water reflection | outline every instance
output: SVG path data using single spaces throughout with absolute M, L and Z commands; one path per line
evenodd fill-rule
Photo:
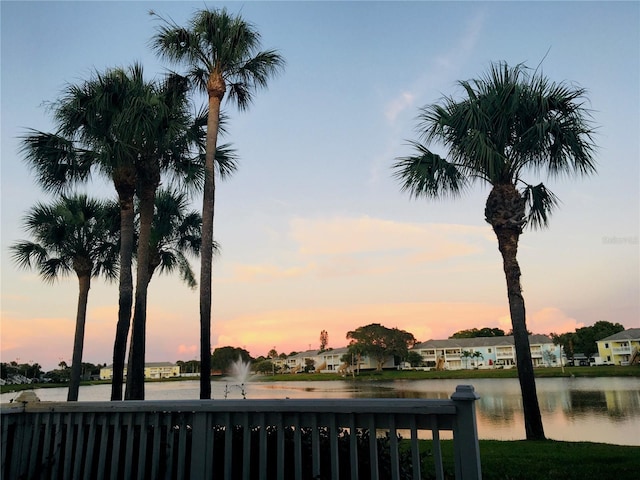
M 574 441 L 588 441 L 627 445 L 640 445 L 640 378 L 559 378 L 537 379 L 537 390 L 546 435 L 551 439 Z M 311 382 L 249 382 L 246 386 L 247 398 L 257 399 L 268 398 L 413 398 L 448 399 L 458 384 L 472 383 L 481 397 L 476 404 L 479 436 L 485 439 L 521 439 L 525 437 L 519 384 L 516 379 L 478 379 L 473 381 L 457 380 L 408 380 L 388 382 L 319 381 Z M 146 399 L 199 399 L 199 381 L 183 381 L 146 384 Z M 109 400 L 110 385 L 80 387 L 79 400 Z M 44 401 L 65 401 L 67 389 L 37 389 L 36 394 Z M 213 398 L 224 399 L 225 381 L 213 381 L 212 386 Z M 7 402 L 17 394 L 3 394 L 0 399 L 2 403 Z

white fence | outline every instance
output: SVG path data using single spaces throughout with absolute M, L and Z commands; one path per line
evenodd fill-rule
M 398 479 L 445 478 L 440 439 L 440 431 L 453 431 L 455 479 L 481 479 L 481 472 L 474 402 L 478 397 L 471 386 L 458 386 L 450 400 L 395 399 L 325 399 L 156 401 L 35 403 L 2 405 L 2 451 L 0 477 L 6 480 L 31 479 L 63 480 L 80 479 L 261 479 Z M 420 438 L 432 438 L 431 451 L 420 452 Z

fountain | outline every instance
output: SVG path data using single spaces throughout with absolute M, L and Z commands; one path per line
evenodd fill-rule
M 246 389 L 245 384 L 249 379 L 251 372 L 251 364 L 248 362 L 244 362 L 240 356 L 238 359 L 231 364 L 230 374 L 231 373 L 230 377 L 234 383 L 225 385 L 225 391 L 224 398 L 227 398 L 233 388 L 239 389 L 243 399 L 246 399 Z

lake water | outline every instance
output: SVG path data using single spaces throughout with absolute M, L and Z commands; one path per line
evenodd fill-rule
M 605 378 L 544 378 L 536 380 L 538 394 L 546 436 L 551 439 L 570 441 L 585 441 L 640 446 L 640 377 L 609 377 Z M 479 438 L 484 439 L 513 440 L 525 438 L 520 389 L 517 379 L 477 379 L 472 381 L 458 380 L 410 380 L 383 382 L 320 381 L 314 382 L 248 382 L 244 387 L 247 398 L 255 399 L 278 398 L 449 398 L 458 384 L 472 384 L 481 397 L 476 404 Z M 145 384 L 146 398 L 150 400 L 199 399 L 199 381 L 178 381 Z M 80 401 L 108 401 L 111 385 L 81 386 L 79 396 Z M 242 392 L 240 388 L 224 380 L 212 381 L 212 393 L 214 399 L 241 398 Z M 34 389 L 41 401 L 66 401 L 67 388 Z M 0 395 L 0 402 L 5 403 L 16 397 L 15 392 Z

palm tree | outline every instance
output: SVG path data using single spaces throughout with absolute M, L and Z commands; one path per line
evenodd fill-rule
M 146 327 L 147 292 L 150 279 L 148 265 L 150 260 L 151 236 L 157 190 L 160 184 L 162 173 L 170 168 L 180 170 L 185 166 L 197 161 L 199 141 L 202 137 L 201 118 L 194 119 L 190 113 L 189 84 L 187 79 L 172 73 L 160 84 L 146 84 L 145 95 L 136 111 L 137 117 L 136 126 L 127 132 L 129 136 L 124 140 L 135 146 L 138 153 L 136 164 L 136 195 L 138 199 L 139 221 L 139 235 L 137 253 L 138 266 L 137 270 L 134 309 L 126 392 L 125 399 L 144 400 L 144 374 Z
M 194 189 L 200 185 L 203 177 L 205 126 L 207 117 L 206 109 L 191 117 L 188 111 L 188 85 L 185 78 L 172 73 L 157 92 L 158 99 L 150 103 L 158 112 L 148 115 L 148 129 L 132 141 L 142 139 L 139 160 L 136 165 L 139 229 L 137 253 L 137 274 L 133 322 L 125 399 L 144 399 L 144 378 L 147 296 L 148 286 L 158 261 L 162 271 L 172 272 L 174 267 L 171 263 L 172 254 L 182 275 L 193 277 L 190 267 L 183 252 L 198 253 L 200 249 L 201 216 L 189 215 L 183 220 L 184 210 L 188 201 L 186 195 L 175 190 L 161 192 L 160 198 L 156 197 L 160 181 L 160 173 L 171 173 L 173 179 L 183 188 Z M 225 143 L 216 150 L 215 162 L 221 178 L 226 178 L 237 170 L 237 158 L 234 150 Z M 218 132 L 225 133 L 226 117 L 222 114 Z M 172 225 L 178 218 L 192 224 Z M 173 250 L 161 250 L 174 242 L 188 242 L 176 243 Z M 171 227 L 189 229 L 182 232 L 172 232 Z M 149 265 L 149 269 L 143 269 L 140 265 Z M 188 282 L 196 278 L 183 278 Z M 212 247 L 215 251 L 217 247 L 214 241 Z M 191 238 L 179 238 L 188 234 Z
M 152 136 L 159 127 L 172 133 L 169 123 L 159 126 L 158 117 L 166 121 L 172 120 L 170 114 L 160 112 L 166 106 L 161 88 L 144 80 L 142 66 L 135 64 L 127 69 L 115 68 L 102 73 L 96 72 L 89 80 L 66 87 L 60 100 L 52 105 L 54 118 L 58 129 L 56 133 L 46 133 L 33 130 L 23 138 L 22 146 L 25 158 L 45 190 L 62 193 L 78 182 L 86 182 L 96 170 L 112 181 L 117 192 L 120 209 L 120 263 L 118 319 L 114 344 L 112 400 L 121 400 L 127 340 L 130 325 L 133 294 L 132 260 L 134 248 L 134 196 L 141 186 L 159 181 L 157 173 L 147 163 L 155 147 L 162 155 L 167 151 L 160 149 Z M 146 190 L 141 194 L 146 199 L 150 193 Z M 181 83 L 173 80 L 175 86 Z
M 79 292 L 70 380 L 67 401 L 77 401 L 81 376 L 85 325 L 88 296 L 92 277 L 103 275 L 109 279 L 115 279 L 117 272 L 118 249 L 116 236 L 112 230 L 112 223 L 109 210 L 103 202 L 90 199 L 83 195 L 63 196 L 52 205 L 37 204 L 25 216 L 25 227 L 36 242 L 21 241 L 11 246 L 13 258 L 20 267 L 37 269 L 41 277 L 47 282 L 52 282 L 62 276 L 75 272 L 79 283 Z
M 206 246 L 201 253 L 200 292 L 201 356 L 200 399 L 211 398 L 210 372 L 211 368 L 211 309 L 212 255 L 213 233 L 215 186 L 214 160 L 217 147 L 218 126 L 222 101 L 228 91 L 228 96 L 242 111 L 248 107 L 257 88 L 266 87 L 268 79 L 284 66 L 284 60 L 275 50 L 260 51 L 260 36 L 255 27 L 238 16 L 232 15 L 223 10 L 202 10 L 195 13 L 186 29 L 162 18 L 163 23 L 152 40 L 152 46 L 159 56 L 174 63 L 185 64 L 189 69 L 189 75 L 208 96 L 208 113 L 202 218 L 202 244 Z
M 476 80 L 458 82 L 466 95 L 460 101 L 448 96 L 441 103 L 427 106 L 421 109 L 419 130 L 423 132 L 424 144 L 413 142 L 417 155 L 397 159 L 393 167 L 403 189 L 415 197 L 435 198 L 460 195 L 475 181 L 485 182 L 492 187 L 485 205 L 485 219 L 492 227 L 496 235 L 503 262 L 516 351 L 519 380 L 523 398 L 526 439 L 545 439 L 538 402 L 526 324 L 525 306 L 520 281 L 520 268 L 516 257 L 519 239 L 524 227 L 539 228 L 548 226 L 548 218 L 558 201 L 555 195 L 541 183 L 535 185 L 525 181 L 525 174 L 586 175 L 595 172 L 593 134 L 589 114 L 583 105 L 584 89 L 551 82 L 541 74 L 531 73 L 522 65 L 511 67 L 504 63 L 493 64 L 485 76 Z M 436 141 L 448 148 L 448 159 L 430 151 L 428 145 Z
M 27 162 L 35 173 L 40 184 L 45 190 L 56 192 L 64 191 L 76 183 L 87 181 L 95 170 L 112 180 L 117 193 L 120 210 L 120 240 L 119 310 L 114 346 L 112 400 L 121 400 L 125 353 L 133 300 L 132 260 L 134 244 L 134 200 L 136 181 L 135 161 L 137 157 L 126 144 L 118 140 L 129 125 L 123 114 L 131 104 L 133 98 L 131 84 L 142 78 L 142 69 L 136 66 L 130 72 L 120 69 L 109 70 L 105 73 L 95 73 L 92 78 L 77 85 L 70 85 L 64 90 L 62 98 L 52 106 L 58 129 L 57 133 L 46 133 L 33 130 L 23 138 L 23 151 Z

